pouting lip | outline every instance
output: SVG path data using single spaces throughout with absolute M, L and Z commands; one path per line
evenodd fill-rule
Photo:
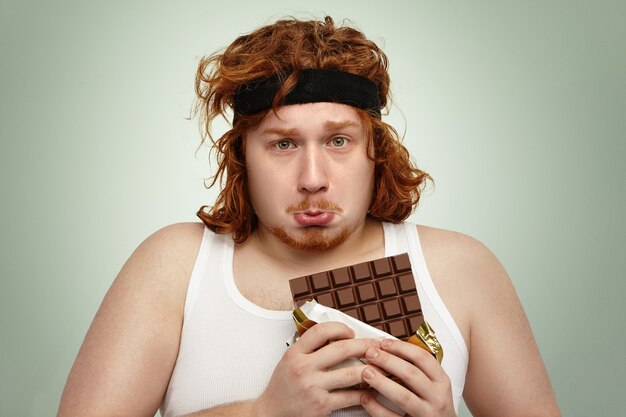
M 308 216 L 317 216 L 326 213 L 330 212 L 329 211 L 315 210 L 309 210 L 301 212 L 298 214 L 304 214 Z
M 312 211 L 308 210 L 305 212 L 297 212 L 293 214 L 295 221 L 302 226 L 324 226 L 329 224 L 333 220 L 335 213 L 331 211 Z

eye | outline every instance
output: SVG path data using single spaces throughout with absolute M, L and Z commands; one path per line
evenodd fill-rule
M 344 147 L 347 145 L 348 141 L 348 139 L 344 137 L 334 137 L 330 142 L 331 146 L 338 148 Z
M 288 140 L 280 140 L 273 145 L 280 150 L 285 150 L 289 149 L 294 145 Z

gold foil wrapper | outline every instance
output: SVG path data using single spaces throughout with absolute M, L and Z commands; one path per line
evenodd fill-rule
M 436 337 L 435 332 L 425 320 L 415 333 L 406 341 L 420 347 L 430 353 L 441 363 L 443 359 L 443 349 Z M 298 306 L 292 311 L 292 316 L 298 335 L 302 336 L 306 331 L 318 322 L 311 320 Z M 353 326 L 358 324 L 377 332 L 366 337 L 373 337 L 388 336 L 392 338 L 396 338 L 377 329 L 372 328 L 366 323 L 361 322 L 351 317 L 347 317 L 342 313 L 331 308 L 319 305 L 323 309 L 327 311 L 336 311 L 339 315 L 332 318 L 341 321 L 341 316 L 343 316 L 348 320 L 352 321 L 352 323 L 348 322 L 344 323 Z M 316 301 L 310 301 L 306 304 L 316 305 Z
M 415 334 L 411 336 L 408 340 L 408 342 L 416 345 L 424 349 L 432 354 L 438 361 L 441 365 L 443 358 L 443 349 L 440 344 L 436 337 L 435 332 L 425 320 L 424 322 L 418 329 Z
M 295 324 L 296 330 L 299 336 L 302 336 L 305 332 L 307 330 L 317 323 L 307 318 L 305 314 L 301 310 L 298 306 L 292 311 L 292 318 Z

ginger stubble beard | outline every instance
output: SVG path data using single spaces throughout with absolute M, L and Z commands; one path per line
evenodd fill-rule
M 337 234 L 330 236 L 326 236 L 326 226 L 309 226 L 304 228 L 302 237 L 293 237 L 288 234 L 283 226 L 276 226 L 269 228 L 270 232 L 282 242 L 289 246 L 298 250 L 313 251 L 323 251 L 336 248 L 346 240 L 350 234 L 348 226 L 344 225 Z M 324 210 L 333 210 L 339 213 L 344 212 L 339 206 L 325 199 L 322 199 L 315 202 L 316 208 Z M 308 195 L 302 202 L 296 205 L 289 206 L 286 211 L 289 214 L 310 209 L 311 203 Z
M 325 231 L 323 226 L 309 226 L 304 229 L 304 235 L 298 238 L 291 237 L 282 226 L 278 226 L 270 228 L 271 233 L 282 242 L 297 250 L 314 251 L 323 251 L 333 249 L 343 243 L 348 237 L 350 233 L 348 227 L 344 226 L 339 232 L 333 236 L 326 236 Z

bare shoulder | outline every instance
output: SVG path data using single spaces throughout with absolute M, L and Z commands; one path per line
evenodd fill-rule
M 497 296 L 494 292 L 510 292 L 512 288 L 507 272 L 491 250 L 478 240 L 472 237 L 462 233 L 424 226 L 417 226 L 421 244 L 428 267 L 434 282 L 444 298 L 448 296 L 453 304 L 458 304 L 468 299 L 467 295 L 472 294 L 479 297 L 489 294 Z M 469 306 L 464 306 L 470 310 L 463 310 L 464 315 L 474 310 Z
M 204 229 L 204 225 L 200 223 L 177 223 L 165 227 L 157 231 L 144 240 L 138 247 L 129 259 L 129 262 L 147 262 L 153 267 L 160 270 L 180 268 L 189 269 L 189 264 L 194 262 L 199 250 Z
M 204 227 L 201 223 L 180 223 L 167 226 L 153 233 L 140 244 L 124 265 L 112 287 L 113 290 L 116 285 L 131 286 L 137 289 L 136 296 L 149 296 L 153 291 L 155 296 L 160 297 L 164 307 L 176 304 L 178 312 L 182 313 L 182 305 L 191 272 L 201 244 Z
M 204 224 L 190 222 L 188 223 L 178 223 L 166 226 L 156 231 L 142 242 L 138 249 L 145 248 L 151 250 L 168 252 L 175 257 L 189 255 L 187 251 L 199 248 L 201 242 L 201 238 L 204 230 Z
M 456 266 L 480 268 L 489 268 L 500 265 L 497 259 L 490 250 L 480 241 L 468 235 L 462 233 L 420 225 L 417 226 L 421 244 L 426 257 L 431 259 L 433 263 L 443 263 L 452 267 Z

